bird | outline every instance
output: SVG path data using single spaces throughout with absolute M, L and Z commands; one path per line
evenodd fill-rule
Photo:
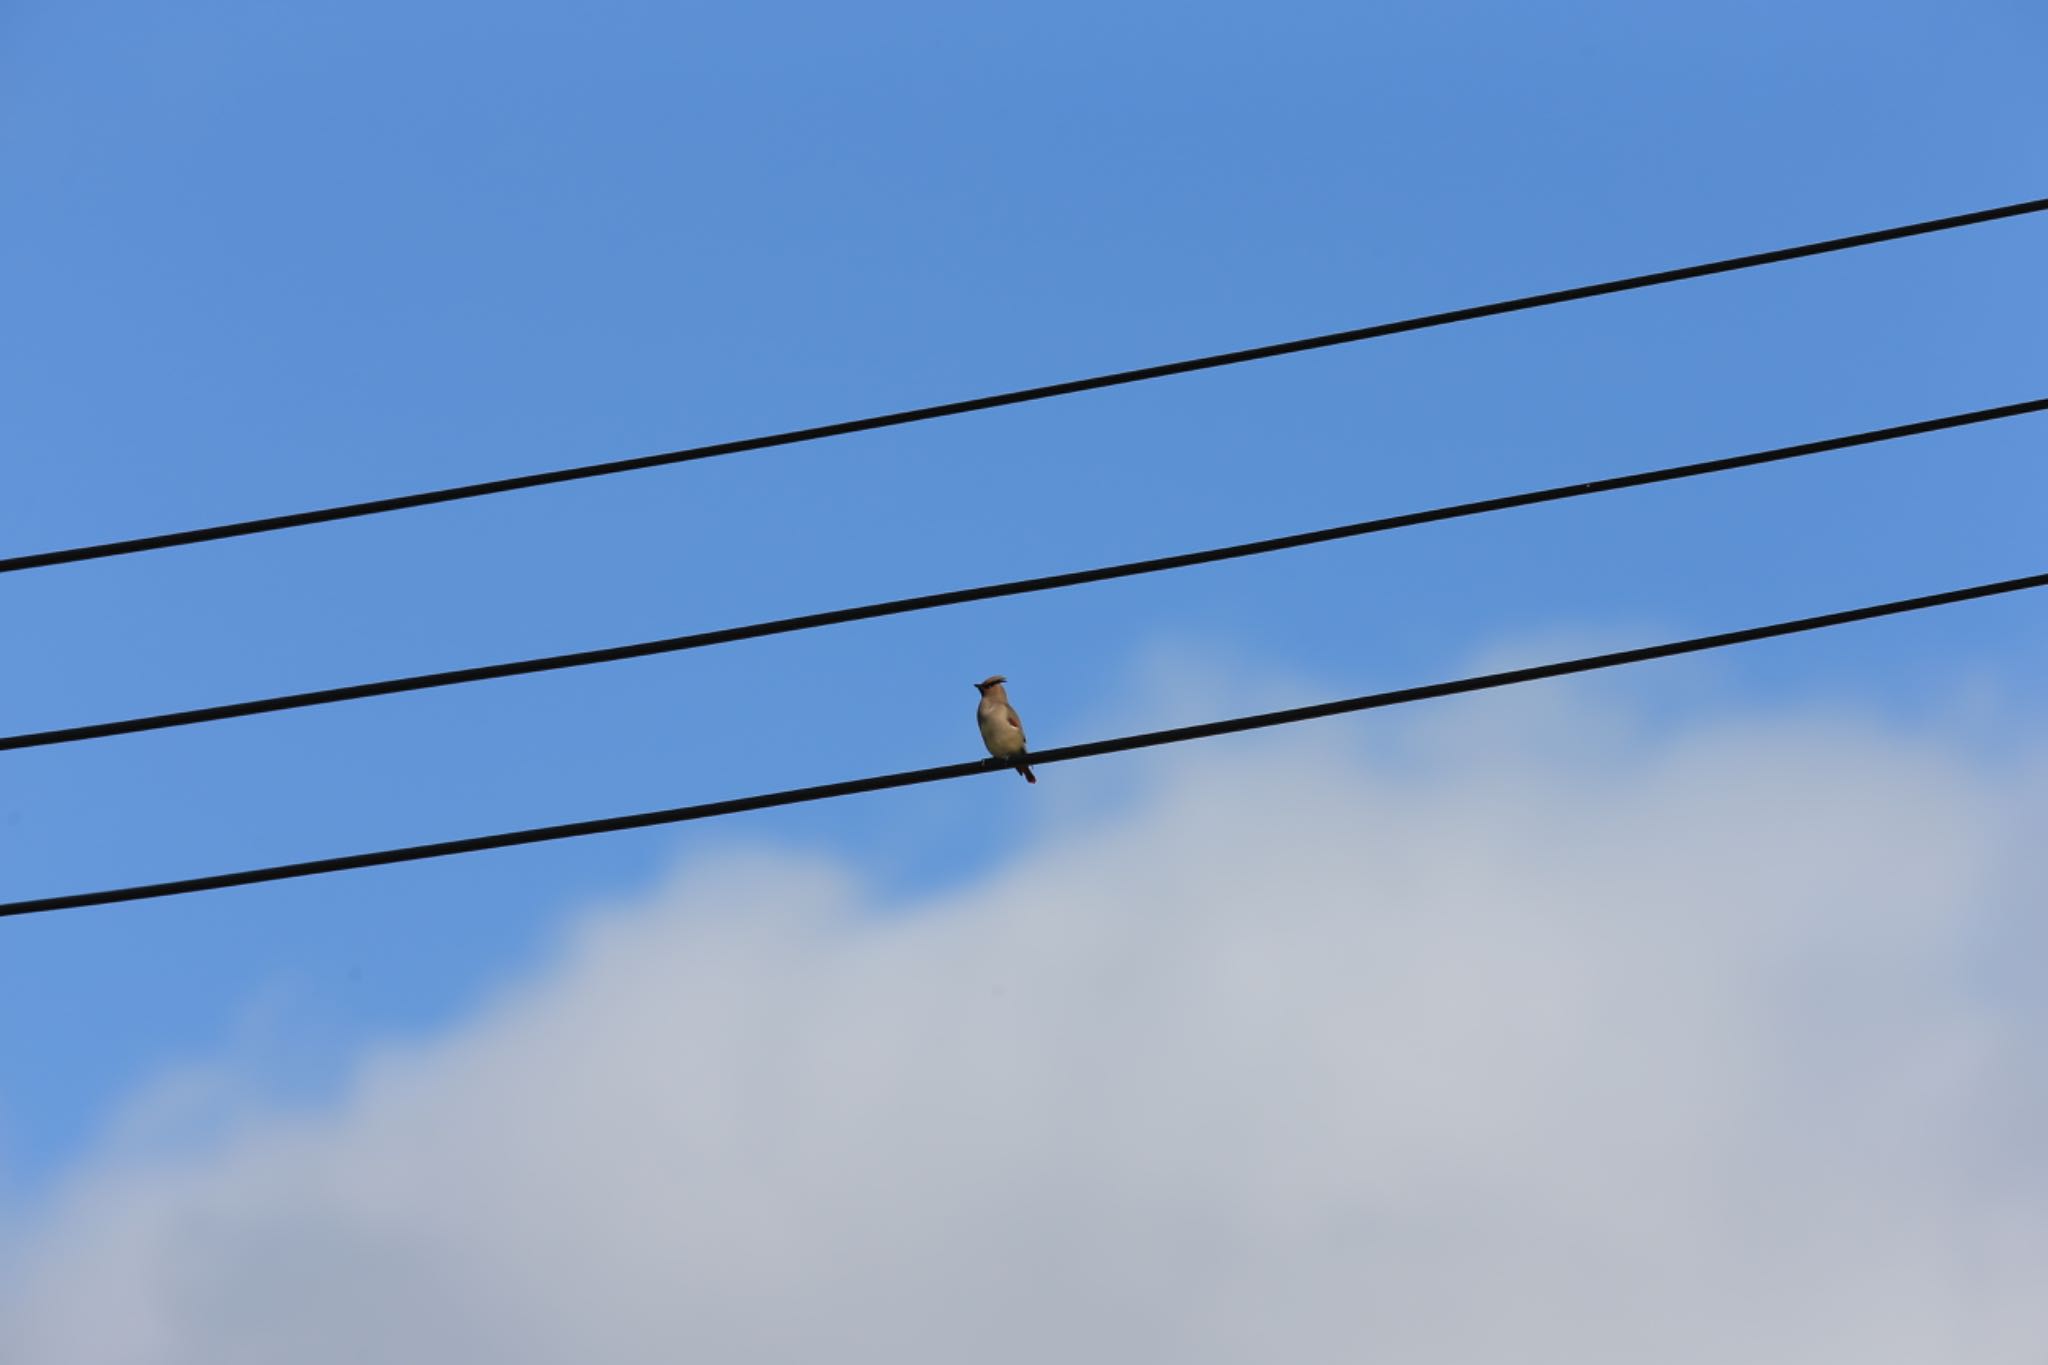
M 1004 675 L 994 675 L 975 685 L 980 695 L 976 716 L 979 729 L 985 745 L 992 756 L 1015 767 L 1027 782 L 1035 784 L 1036 779 L 1026 761 L 1026 738 L 1018 716 L 1006 695 Z

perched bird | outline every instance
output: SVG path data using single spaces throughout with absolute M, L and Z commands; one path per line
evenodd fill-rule
M 1008 700 L 1002 675 L 995 675 L 975 685 L 980 695 L 977 711 L 977 723 L 987 749 L 995 758 L 1015 766 L 1027 782 L 1035 783 L 1036 779 L 1026 761 L 1026 739 L 1017 713 Z

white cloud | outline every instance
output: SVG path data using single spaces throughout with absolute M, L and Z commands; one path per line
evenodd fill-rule
M 1125 812 L 1048 834 L 1013 864 L 926 905 L 876 905 L 846 870 L 773 851 L 698 865 L 644 905 L 589 918 L 555 965 L 441 1039 L 372 1056 L 333 1112 L 239 1116 L 201 1149 L 111 1156 L 86 1170 L 14 1249 L 0 1357 L 19 1365 L 565 1361 L 1251 1361 L 2037 1361 L 2048 1342 L 2048 1015 L 1986 965 L 2029 943 L 2048 878 L 2015 803 L 2043 792 L 2039 764 L 1994 770 L 1935 744 L 1804 719 L 1723 724 L 1656 746 L 1548 701 L 1539 743 L 1463 704 L 1459 726 L 1396 765 L 1330 751 L 1337 727 L 1167 757 Z M 1083 774 L 1059 768 L 1031 796 L 1059 799 Z

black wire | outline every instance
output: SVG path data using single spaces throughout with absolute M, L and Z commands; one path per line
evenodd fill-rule
M 631 644 L 442 671 L 98 723 L 0 736 L 0 751 L 55 745 L 670 653 L 858 621 L 1185 568 L 1549 502 L 1600 494 L 1782 461 L 2048 410 L 2047 397 L 1745 454 L 1479 500 L 1222 547 L 831 610 Z
M 677 823 L 961 778 L 1004 768 L 996 759 L 958 763 L 653 811 L 104 890 L 0 903 L 0 917 L 172 896 Z M 2048 572 L 1750 628 L 1304 706 L 1037 751 L 1028 756 L 1035 767 L 1429 700 L 1705 651 L 2047 586 Z
M 1878 230 L 1255 347 L 738 440 L 167 533 L 1 558 L 0 574 L 270 532 L 770 448 L 947 417 L 1304 352 L 1804 258 L 2031 214 L 2048 208 L 2048 197 Z

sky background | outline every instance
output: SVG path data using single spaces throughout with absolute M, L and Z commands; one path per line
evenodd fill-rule
M 1598 5 L 960 6 L 114 3 L 0 4 L 0 550 L 25 552 L 719 440 L 1281 339 L 1996 205 L 2048 193 L 2046 17 L 2035 4 Z M 1102 907 L 1121 952 L 1172 951 L 1180 882 L 1134 852 L 1116 877 L 1033 880 L 1037 865 L 1087 866 L 1102 829 L 1157 851 L 1243 823 L 1208 879 L 1224 908 L 1293 925 L 1291 972 L 1395 902 L 1321 881 L 1285 893 L 1251 874 L 1293 848 L 1318 781 L 1366 827 L 1444 782 L 1442 823 L 1414 835 L 1448 865 L 1539 828 L 1557 860 L 1454 896 L 1414 869 L 1400 906 L 1438 905 L 1472 936 L 1545 906 L 1620 903 L 1659 919 L 1699 912 L 1663 865 L 1572 898 L 1575 872 L 1647 848 L 1696 869 L 1817 814 L 1783 792 L 1852 797 L 1841 772 L 1948 774 L 1873 804 L 1855 839 L 1774 842 L 1787 912 L 1827 944 L 1894 872 L 1960 967 L 1932 996 L 1905 952 L 1871 978 L 2031 1041 L 1977 1078 L 2041 1095 L 2042 1019 L 2014 1002 L 2022 907 L 2041 907 L 2037 827 L 1922 848 L 1923 798 L 1963 823 L 2039 791 L 2042 604 L 2024 596 L 1565 684 L 1532 710 L 1455 701 L 1168 757 L 1113 759 L 713 823 L 0 924 L 0 1240 L 29 1263 L 101 1266 L 82 1207 L 157 1208 L 108 1172 L 149 1169 L 199 1201 L 283 1115 L 372 1124 L 371 1060 L 410 1049 L 421 1073 L 496 1046 L 507 991 L 595 992 L 578 937 L 611 906 L 688 981 L 705 904 L 805 905 L 806 867 L 836 886 L 822 941 L 954 920 L 999 958 L 1016 897 Z M 2047 221 L 2021 219 L 1832 257 L 1006 411 L 459 505 L 0 579 L 0 726 L 11 732 L 610 643 L 1183 549 L 1903 422 L 2048 394 Z M 555 675 L 0 756 L 0 900 L 646 809 L 978 756 L 969 682 L 1000 671 L 1041 747 L 2038 572 L 2047 475 L 2038 416 L 1747 473 L 1151 578 Z M 739 966 L 803 1037 L 933 988 L 945 954 L 843 980 L 839 1017 L 789 983 L 820 946 L 800 936 Z M 1101 1040 L 1202 1018 L 1203 993 L 1177 977 L 1127 1009 L 1075 987 L 1080 1041 L 1031 1053 L 1049 1073 Z M 1047 911 L 1031 938 L 1061 983 L 1100 946 L 1071 913 Z M 1976 1157 L 1933 1141 L 1869 1180 L 1932 1189 Z M 1278 1288 L 1249 1315 L 1312 1355 L 1325 1319 Z M 1866 980 L 1838 1020 L 1878 1072 L 1891 1052 Z M 1727 1138 L 1790 1158 L 1806 1098 Z M 1764 1004 L 1687 1016 L 1682 1036 L 1748 1036 Z M 199 1327 L 118 1358 L 231 1358 Z M 1498 803 L 1490 752 L 1531 805 L 1582 813 L 1551 828 Z M 1828 1073 L 1819 1061 L 1729 1083 L 1748 1102 Z M 1674 759 L 1728 732 L 1756 763 L 1695 770 Z M 1449 1192 L 1399 1211 L 1407 1230 L 1466 1227 Z M 1482 994 L 1450 935 L 1414 969 Z M 416 1124 L 483 1129 L 518 1086 Z M 1620 845 L 1598 825 L 1639 806 L 1672 820 Z M 592 1032 L 604 1053 L 671 1047 L 655 1029 Z M 830 1104 L 793 1078 L 781 1119 L 800 1128 Z M 1463 786 L 1432 774 L 1445 726 L 1462 734 Z M 919 1124 L 881 1115 L 861 1140 L 917 1147 Z M 1174 802 L 1238 774 L 1260 801 Z M 1166 1085 L 1148 1119 L 1177 1131 L 1194 1100 Z M 1557 933 L 1589 953 L 1607 921 L 1591 909 Z M 999 1190 L 1027 1159 L 992 1153 L 973 1179 Z M 1818 1311 L 1808 1349 L 1865 1341 Z M 1454 1050 L 1438 1060 L 1459 1085 L 1499 1073 Z M 1736 934 L 1715 975 L 1777 950 Z M 37 1329 L 52 1360 L 77 1344 L 62 1314 Z M 503 1358 L 503 1342 L 451 1338 L 450 1358 Z M 1977 1316 L 2011 1323 L 1987 1268 Z M 1052 1086 L 1046 1103 L 1101 1104 L 1099 1092 Z M 2035 1261 L 1975 1244 L 1983 1268 Z M 846 1155 L 791 1150 L 798 1173 Z

